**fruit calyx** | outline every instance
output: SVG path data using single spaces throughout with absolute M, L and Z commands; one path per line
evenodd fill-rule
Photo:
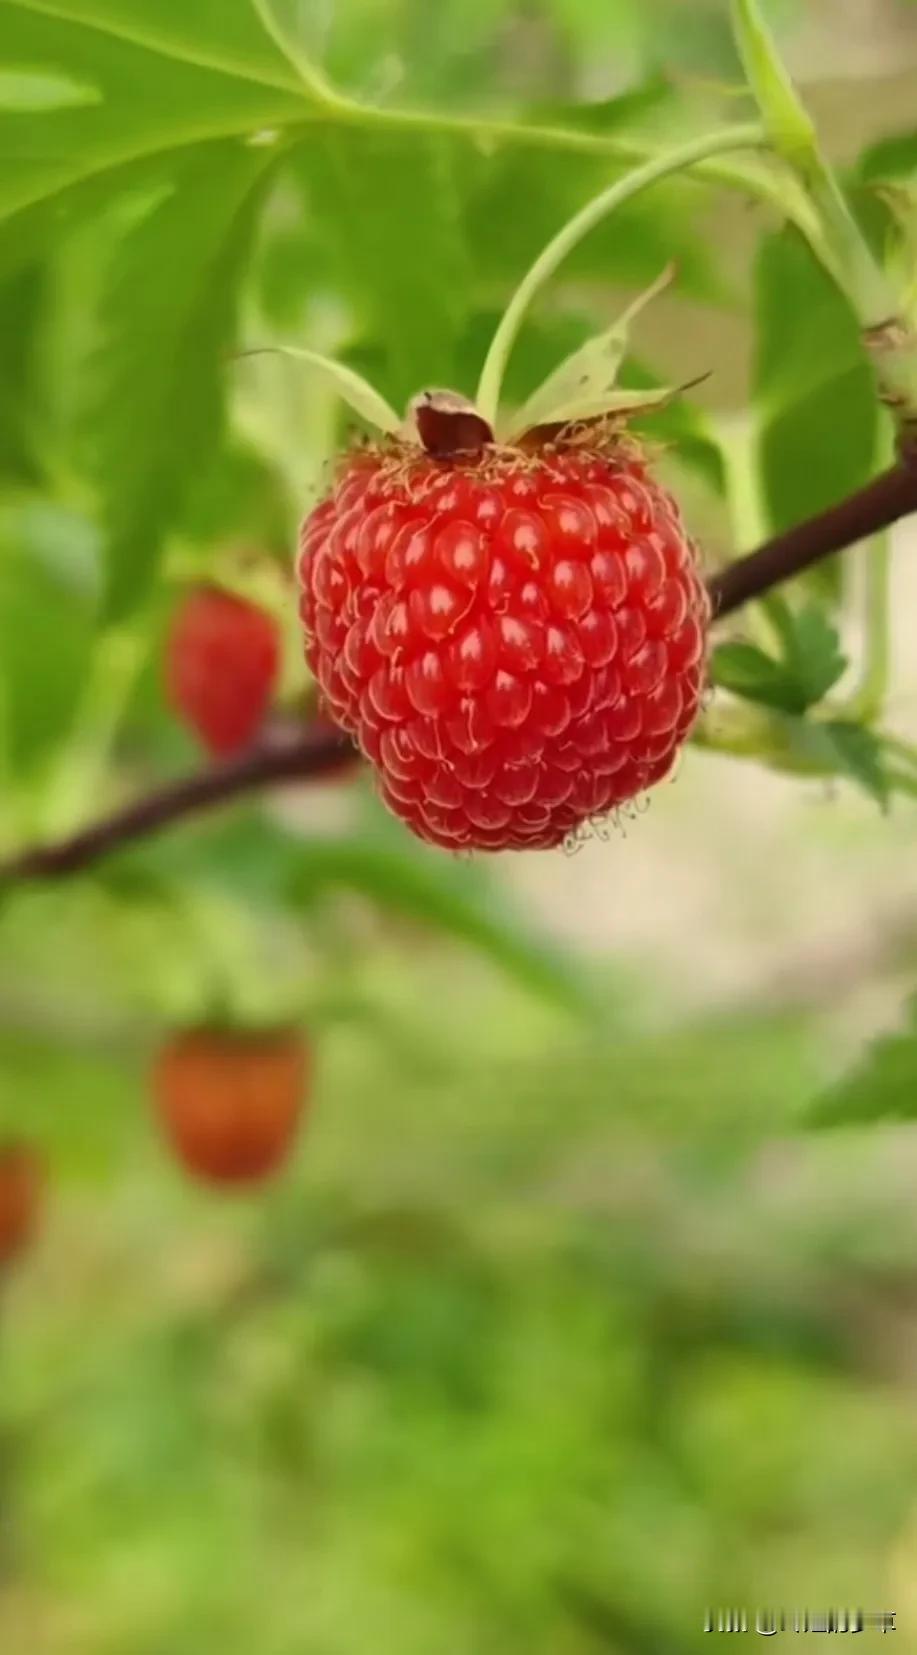
M 596 426 L 596 446 L 605 453 L 609 434 L 615 435 L 629 418 L 664 406 L 678 394 L 678 388 L 666 387 L 636 391 L 619 388 L 618 377 L 627 349 L 632 324 L 652 299 L 670 285 L 675 271 L 669 266 L 613 323 L 570 353 L 514 412 L 498 411 L 492 420 L 468 397 L 451 389 L 424 389 L 413 396 L 402 420 L 373 386 L 353 370 L 315 352 L 278 346 L 280 353 L 305 362 L 322 375 L 351 410 L 390 448 L 394 443 L 405 454 L 418 449 L 433 459 L 474 458 L 490 448 L 532 447 Z

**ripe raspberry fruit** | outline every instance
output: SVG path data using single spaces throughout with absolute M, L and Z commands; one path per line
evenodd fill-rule
M 436 421 L 425 400 L 420 444 L 401 440 L 344 457 L 333 490 L 302 526 L 299 567 L 308 660 L 332 716 L 357 742 L 378 773 L 384 801 L 420 838 L 450 849 L 546 848 L 556 845 L 582 822 L 624 802 L 666 776 L 697 712 L 703 682 L 707 603 L 694 549 L 673 499 L 654 479 L 639 444 L 608 425 L 536 430 L 525 447 L 494 446 L 479 416 L 462 411 L 461 451 L 448 452 L 448 414 Z
M 298 1032 L 287 1030 L 258 1033 L 201 1028 L 173 1037 L 158 1055 L 154 1065 L 153 1092 L 161 1125 L 183 1164 L 196 1177 L 215 1184 L 242 1185 L 258 1182 L 277 1170 L 288 1159 L 302 1111 L 309 1067 L 307 1049 Z
M 270 705 L 280 669 L 281 645 L 277 626 L 271 616 L 259 607 L 227 591 L 204 586 L 189 595 L 175 617 L 167 644 L 166 677 L 169 700 L 180 717 L 193 728 L 207 750 L 215 757 L 226 757 L 245 748 L 256 735 Z
M 41 1163 L 34 1151 L 24 1144 L 10 1141 L 0 1145 L 0 1267 L 9 1264 L 28 1247 L 34 1238 L 39 1222 L 43 1177 Z

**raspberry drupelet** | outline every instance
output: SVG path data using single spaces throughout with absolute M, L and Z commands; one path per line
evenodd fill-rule
M 697 713 L 703 686 L 708 605 L 695 551 L 673 499 L 653 478 L 642 449 L 630 435 L 611 439 L 547 443 L 533 451 L 497 447 L 444 459 L 399 444 L 351 453 L 342 460 L 334 488 L 301 527 L 299 568 L 307 659 L 332 717 L 350 734 L 375 768 L 385 802 L 420 838 L 451 850 L 555 847 L 585 819 L 609 812 L 667 775 Z

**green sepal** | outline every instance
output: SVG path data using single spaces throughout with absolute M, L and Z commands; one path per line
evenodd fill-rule
M 402 423 L 400 418 L 373 386 L 353 369 L 339 362 L 307 349 L 287 346 L 272 346 L 240 352 L 242 358 L 263 354 L 279 354 L 305 363 L 328 380 L 341 399 L 367 424 L 388 435 L 399 435 Z
M 636 298 L 608 329 L 586 341 L 554 369 L 511 419 L 507 440 L 543 425 L 571 423 L 576 420 L 630 412 L 634 409 L 633 393 L 617 393 L 614 389 L 628 345 L 632 323 L 652 299 L 669 286 L 674 277 L 674 268 L 669 266 L 652 285 Z M 640 393 L 641 401 L 650 404 L 674 393 Z M 630 400 L 618 401 L 623 396 Z

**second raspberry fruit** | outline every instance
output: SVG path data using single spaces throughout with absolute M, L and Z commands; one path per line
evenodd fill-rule
M 43 1179 L 41 1161 L 32 1149 L 16 1140 L 0 1144 L 0 1267 L 8 1264 L 24 1252 L 34 1239 L 39 1220 Z
M 180 1160 L 191 1173 L 206 1181 L 234 1186 L 258 1182 L 279 1168 L 289 1156 L 303 1108 L 309 1068 L 306 1045 L 297 1031 L 287 1030 L 259 1033 L 202 1028 L 174 1036 L 156 1058 L 153 1077 L 154 1096 L 161 1123 Z
M 194 730 L 207 750 L 215 757 L 227 757 L 247 747 L 255 737 L 270 706 L 280 670 L 281 646 L 278 628 L 272 617 L 259 607 L 228 591 L 205 586 L 190 594 L 174 619 L 167 646 L 166 672 L 168 695 L 176 711 Z

